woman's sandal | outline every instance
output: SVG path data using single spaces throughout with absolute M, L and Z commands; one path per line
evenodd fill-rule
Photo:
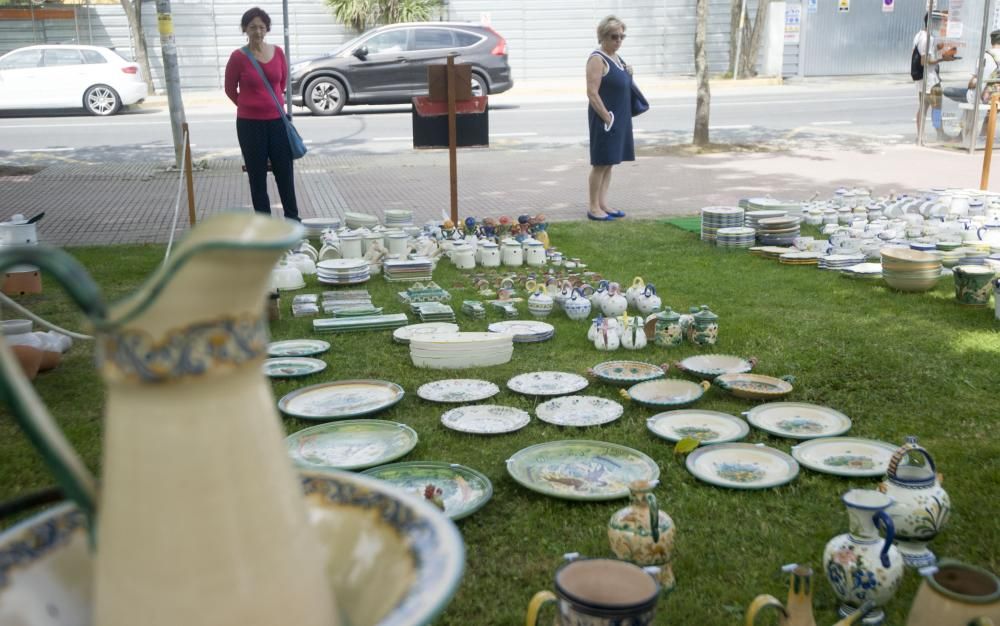
M 599 221 L 613 221 L 615 218 L 610 214 L 603 216 L 596 216 L 588 212 L 586 217 L 590 220 Z

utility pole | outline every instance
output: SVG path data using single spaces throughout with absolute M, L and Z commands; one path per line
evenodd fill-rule
M 291 63 L 290 37 L 289 22 L 288 0 L 283 0 L 283 36 L 284 48 L 286 59 L 286 76 Z M 292 118 L 292 102 L 291 81 L 290 79 L 286 81 L 285 99 L 288 118 Z
M 183 164 L 185 145 L 183 134 L 183 127 L 186 122 L 181 94 L 177 55 L 177 50 L 170 5 L 170 0 L 156 0 L 158 30 L 160 37 L 165 82 L 166 86 L 175 154 L 176 167 L 181 168 Z

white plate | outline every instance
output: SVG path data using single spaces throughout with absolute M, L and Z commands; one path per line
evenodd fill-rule
M 452 403 L 475 402 L 489 398 L 499 393 L 499 386 L 489 381 L 473 379 L 446 379 L 427 383 L 418 387 L 417 394 L 420 398 L 433 402 Z
M 445 427 L 461 432 L 476 434 L 499 434 L 513 432 L 522 428 L 530 422 L 530 415 L 525 411 L 512 407 L 496 405 L 470 405 L 449 410 L 442 415 L 441 422 Z
M 754 362 L 737 356 L 718 354 L 705 354 L 685 358 L 677 364 L 680 369 L 704 379 L 712 379 L 722 374 L 741 373 L 751 372 Z
M 268 355 L 272 357 L 287 357 L 310 356 L 324 353 L 330 349 L 330 343 L 322 340 L 306 339 L 296 339 L 273 342 L 267 345 Z
M 836 410 L 816 404 L 787 402 L 774 402 L 759 405 L 743 413 L 750 424 L 775 436 L 794 439 L 809 439 L 841 435 L 849 430 L 852 424 L 850 418 Z
M 587 387 L 588 383 L 587 379 L 577 374 L 554 371 L 539 371 L 519 375 L 508 380 L 507 387 L 515 392 L 533 396 L 555 396 L 572 394 Z
M 676 442 L 689 437 L 699 440 L 702 444 L 724 443 L 742 440 L 749 434 L 749 425 L 742 419 L 722 412 L 693 409 L 684 409 L 659 413 L 647 419 L 647 429 L 657 436 L 672 442 Z
M 623 408 L 620 403 L 600 397 L 575 395 L 556 398 L 539 404 L 536 408 L 536 415 L 541 421 L 560 426 L 574 426 L 583 427 L 604 424 L 617 420 L 623 414 Z
M 453 323 L 435 322 L 412 324 L 398 328 L 393 333 L 393 340 L 399 343 L 407 344 L 415 337 L 423 337 L 442 335 L 454 334 L 459 332 L 459 326 Z
M 543 322 L 527 320 L 510 320 L 491 323 L 488 327 L 489 332 L 513 335 L 515 341 L 530 341 L 540 336 L 551 336 L 555 331 L 554 326 L 550 324 Z
M 898 446 L 882 441 L 849 437 L 831 437 L 811 440 L 792 447 L 792 456 L 800 463 L 808 468 L 818 472 L 848 477 L 881 477 L 886 473 L 890 460 Z
M 687 469 L 696 477 L 705 482 L 718 486 L 739 489 L 762 489 L 781 485 L 791 481 L 798 475 L 799 465 L 792 457 L 785 453 L 762 444 L 722 443 L 697 449 L 688 456 L 686 462 Z

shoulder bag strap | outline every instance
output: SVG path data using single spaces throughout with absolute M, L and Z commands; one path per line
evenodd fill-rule
M 262 80 L 272 97 L 278 110 L 280 117 L 284 118 L 285 115 L 274 91 L 271 85 L 258 62 L 249 49 L 247 45 L 240 49 L 249 59 L 256 69 Z

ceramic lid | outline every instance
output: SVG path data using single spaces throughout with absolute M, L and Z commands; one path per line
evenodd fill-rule
M 701 305 L 701 310 L 693 315 L 696 322 L 705 323 L 713 322 L 718 320 L 718 316 L 710 311 L 708 305 Z
M 679 321 L 680 317 L 680 314 L 673 310 L 668 306 L 663 309 L 663 310 L 656 314 L 656 318 L 660 320 L 671 321 Z

